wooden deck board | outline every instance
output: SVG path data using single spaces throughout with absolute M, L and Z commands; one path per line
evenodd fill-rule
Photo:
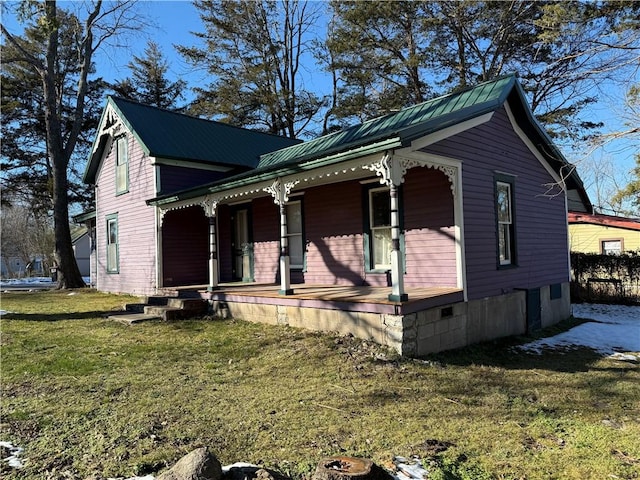
M 422 287 L 405 289 L 410 300 L 404 302 L 392 301 L 388 299 L 392 287 L 351 286 L 339 285 L 316 285 L 298 284 L 292 285 L 293 295 L 283 295 L 279 294 L 280 286 L 276 284 L 262 284 L 233 283 L 229 284 L 220 284 L 217 289 L 206 294 L 213 300 L 247 303 L 269 303 L 314 308 L 325 308 L 400 314 L 411 313 L 428 308 L 462 301 L 462 289 L 450 287 Z M 190 287 L 181 287 L 181 291 L 187 289 L 205 291 L 207 286 L 194 286 Z

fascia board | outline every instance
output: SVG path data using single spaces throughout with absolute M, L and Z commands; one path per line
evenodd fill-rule
M 494 112 L 492 111 L 442 129 L 430 134 L 428 134 L 411 142 L 411 150 L 419 150 L 423 148 L 446 139 L 450 137 L 464 132 L 465 131 L 491 121 Z

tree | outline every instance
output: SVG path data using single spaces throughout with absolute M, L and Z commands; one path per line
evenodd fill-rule
M 620 205 L 629 204 L 633 208 L 621 209 L 624 214 L 640 218 L 640 153 L 638 153 L 638 143 L 640 143 L 640 84 L 635 84 L 628 90 L 626 106 L 627 108 L 626 129 L 604 137 L 605 140 L 610 140 L 623 139 L 632 141 L 635 149 L 635 166 L 630 173 L 632 178 L 626 186 L 619 189 L 613 196 L 611 201 Z
M 327 64 L 330 71 L 339 78 L 339 85 L 335 92 L 336 100 L 333 115 L 339 119 L 355 118 L 360 121 L 375 117 L 427 100 L 434 93 L 429 83 L 429 70 L 428 51 L 430 46 L 426 39 L 427 32 L 426 25 L 428 4 L 424 2 L 391 2 L 382 0 L 359 2 L 332 0 L 331 5 L 331 19 L 326 46 L 331 62 Z
M 350 2 L 335 0 L 331 3 L 334 21 L 338 27 L 331 29 L 327 43 L 334 59 L 330 67 L 337 69 L 341 84 L 336 115 L 352 114 L 358 110 L 376 115 L 384 112 L 379 107 L 380 97 L 371 93 L 384 93 L 386 111 L 398 109 L 436 94 L 448 93 L 503 74 L 517 72 L 530 100 L 533 112 L 556 139 L 576 142 L 601 125 L 592 119 L 580 117 L 584 107 L 596 101 L 594 87 L 604 81 L 614 81 L 625 70 L 639 63 L 640 31 L 632 21 L 640 11 L 640 4 L 633 2 L 524 1 L 494 2 L 471 0 L 444 0 L 437 2 Z M 355 109 L 350 106 L 355 97 L 358 101 Z
M 37 216 L 52 211 L 52 177 L 53 167 L 46 149 L 46 127 L 41 76 L 22 62 L 3 63 L 2 76 L 1 106 L 3 119 L 1 129 L 3 141 L 1 145 L 3 204 L 29 205 Z M 101 78 L 88 82 L 85 114 L 77 144 L 69 159 L 68 190 L 69 203 L 88 208 L 93 199 L 90 187 L 82 183 L 81 175 L 99 118 L 105 85 Z M 71 114 L 70 108 L 77 93 L 75 79 L 79 72 L 78 65 L 74 60 L 77 55 L 74 44 L 76 17 L 68 12 L 60 12 L 60 33 L 58 71 L 57 75 L 61 80 L 62 89 L 59 94 L 59 102 L 66 118 Z M 45 38 L 41 29 L 36 27 L 26 27 L 23 36 L 23 47 L 35 56 L 45 48 Z M 10 43 L 3 47 L 3 59 L 19 57 L 22 53 L 14 44 Z M 63 138 L 68 136 L 72 121 L 64 121 L 61 125 Z
M 190 109 L 192 113 L 209 117 L 218 117 L 223 121 L 234 125 L 258 129 L 296 139 L 312 120 L 323 104 L 322 100 L 301 85 L 301 58 L 305 53 L 305 37 L 317 18 L 317 9 L 313 2 L 289 0 L 273 1 L 266 0 L 247 2 L 208 0 L 197 0 L 194 4 L 198 9 L 206 31 L 196 35 L 205 41 L 206 48 L 177 48 L 187 61 L 198 67 L 204 67 L 213 77 L 213 82 L 206 87 L 195 88 L 196 98 Z
M 23 13 L 22 19 L 30 18 L 29 27 L 38 30 L 40 41 L 34 44 L 29 38 L 13 35 L 1 24 L 2 34 L 13 50 L 10 57 L 3 48 L 3 64 L 8 65 L 18 64 L 36 76 L 40 83 L 41 97 L 33 98 L 41 104 L 45 136 L 40 140 L 45 149 L 50 172 L 51 192 L 55 240 L 54 257 L 58 271 L 58 288 L 76 288 L 85 286 L 74 257 L 69 226 L 69 176 L 70 161 L 81 137 L 86 120 L 88 91 L 90 86 L 88 79 L 92 69 L 92 58 L 97 49 L 111 37 L 126 27 L 139 28 L 140 24 L 132 15 L 133 1 L 120 0 L 108 3 L 106 7 L 101 0 L 80 4 L 88 8 L 83 21 L 77 16 L 67 16 L 59 11 L 55 0 L 49 0 L 43 3 L 25 0 L 19 3 Z M 66 41 L 75 52 L 73 69 L 64 64 L 67 59 L 61 53 L 64 49 Z M 69 85 L 75 83 L 71 100 L 63 95 Z M 72 33 L 67 36 L 61 33 L 68 27 Z M 67 73 L 73 78 L 66 78 Z
M 145 104 L 167 109 L 178 110 L 177 101 L 184 98 L 183 92 L 186 88 L 186 82 L 182 80 L 171 82 L 166 76 L 169 66 L 157 43 L 149 41 L 142 57 L 134 56 L 132 61 L 128 64 L 132 76 L 113 85 L 114 92 L 119 96 Z
M 26 266 L 38 257 L 42 260 L 43 269 L 48 269 L 53 263 L 54 235 L 52 222 L 47 214 L 35 211 L 30 207 L 20 205 L 2 208 L 0 216 L 2 235 L 2 251 L 4 259 L 13 257 L 21 259 L 22 265 Z M 19 272 L 9 272 L 10 276 Z

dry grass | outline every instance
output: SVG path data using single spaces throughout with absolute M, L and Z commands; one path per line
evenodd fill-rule
M 354 339 L 236 321 L 195 320 L 176 323 L 149 322 L 130 327 L 104 319 L 97 311 L 108 311 L 124 303 L 122 298 L 84 291 L 70 297 L 61 292 L 2 295 L 3 309 L 13 312 L 2 318 L 2 421 L 0 439 L 24 447 L 25 469 L 0 471 L 6 479 L 113 477 L 156 473 L 196 447 L 208 446 L 224 463 L 246 461 L 261 464 L 296 478 L 307 478 L 322 457 L 337 454 L 366 457 L 387 466 L 394 455 L 420 455 L 434 479 L 526 478 L 531 479 L 639 478 L 640 472 L 640 371 L 638 365 L 600 358 L 587 350 L 534 356 L 511 350 L 513 340 L 470 348 L 421 360 L 401 359 L 381 347 Z M 445 449 L 436 450 L 434 439 Z

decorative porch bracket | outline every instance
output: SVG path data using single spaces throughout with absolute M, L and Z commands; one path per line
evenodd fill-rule
M 431 162 L 426 160 L 396 156 L 387 150 L 379 161 L 363 165 L 362 168 L 373 171 L 380 179 L 380 183 L 389 187 L 390 191 L 392 244 L 391 261 L 392 292 L 388 298 L 392 301 L 408 301 L 408 296 L 404 290 L 402 253 L 400 247 L 399 211 L 398 188 L 404 181 L 405 176 L 408 170 L 415 167 L 429 167 L 443 172 L 449 180 L 452 193 L 455 199 L 457 191 L 457 167 Z
M 362 168 L 374 171 L 380 178 L 380 183 L 389 187 L 390 191 L 391 225 L 392 248 L 391 255 L 391 269 L 392 291 L 388 297 L 390 301 L 396 301 L 403 302 L 408 301 L 408 295 L 404 290 L 404 281 L 402 267 L 403 264 L 400 244 L 399 209 L 398 190 L 399 185 L 404 182 L 404 176 L 407 170 L 413 166 L 418 166 L 418 161 L 402 159 L 393 156 L 393 154 L 387 151 L 378 162 L 366 165 Z
M 218 284 L 217 244 L 216 239 L 216 214 L 217 206 L 220 200 L 218 198 L 206 195 L 200 204 L 204 210 L 205 214 L 208 218 L 209 224 L 209 284 L 207 290 L 212 291 L 217 288 Z
M 283 182 L 281 178 L 277 178 L 270 186 L 264 188 L 264 191 L 270 194 L 274 199 L 274 203 L 279 206 L 280 220 L 280 267 L 281 287 L 279 291 L 279 295 L 290 295 L 294 293 L 291 287 L 290 272 L 290 259 L 288 245 L 288 235 L 286 215 L 286 205 L 289 194 L 295 185 L 299 183 L 299 180 L 287 182 Z

